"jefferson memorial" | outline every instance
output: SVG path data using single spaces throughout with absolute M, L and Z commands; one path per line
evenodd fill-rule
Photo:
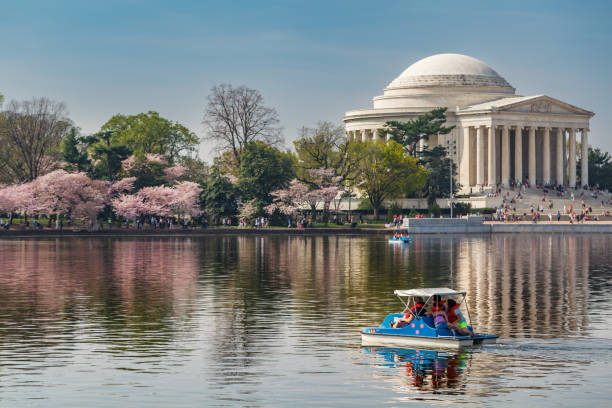
M 438 107 L 446 107 L 447 126 L 456 126 L 450 134 L 431 137 L 420 146 L 445 146 L 452 159 L 458 163 L 459 181 L 465 192 L 472 187 L 488 187 L 500 183 L 508 188 L 511 182 L 544 185 L 561 184 L 576 188 L 576 137 L 580 135 L 581 185 L 588 185 L 588 140 L 589 120 L 594 113 L 545 95 L 519 96 L 509 83 L 488 65 L 472 57 L 456 54 L 438 54 L 419 60 L 404 71 L 385 88 L 382 95 L 373 98 L 373 108 L 348 111 L 343 119 L 348 138 L 366 140 L 385 138 L 383 127 L 386 121 L 409 121 Z

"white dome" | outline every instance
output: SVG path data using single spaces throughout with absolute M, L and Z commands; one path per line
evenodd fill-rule
M 472 57 L 459 54 L 438 54 L 420 60 L 410 66 L 389 84 L 388 88 L 446 86 L 478 86 L 511 88 L 510 84 L 493 69 L 483 62 Z

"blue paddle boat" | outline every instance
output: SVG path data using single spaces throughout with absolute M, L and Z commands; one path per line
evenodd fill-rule
M 395 236 L 394 236 L 389 239 L 389 242 L 392 243 L 409 243 L 413 240 L 409 237 L 404 235 L 402 235 L 396 238 Z
M 368 327 L 361 331 L 362 346 L 387 347 L 414 347 L 447 348 L 455 349 L 477 345 L 496 343 L 498 336 L 493 334 L 477 333 L 473 331 L 466 299 L 466 292 L 460 292 L 447 288 L 422 288 L 424 289 L 398 290 L 393 292 L 405 306 L 404 313 L 390 313 L 378 327 Z M 451 314 L 458 319 L 450 325 L 440 315 L 441 309 Z M 458 311 L 461 306 L 465 307 L 467 314 L 466 318 Z M 447 310 L 447 303 L 452 306 L 451 310 Z

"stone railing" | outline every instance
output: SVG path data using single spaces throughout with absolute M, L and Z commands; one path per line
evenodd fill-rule
M 483 217 L 479 216 L 469 216 L 462 218 L 404 218 L 402 227 L 408 230 L 409 233 L 489 233 L 491 230 L 490 226 L 483 224 Z

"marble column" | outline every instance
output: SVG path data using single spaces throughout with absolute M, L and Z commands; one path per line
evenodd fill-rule
M 366 130 L 362 130 L 360 131 L 361 133 L 361 138 L 362 142 L 366 142 L 368 140 L 367 138 L 367 134 Z
M 550 144 L 550 128 L 545 127 L 543 131 L 543 142 L 542 146 L 543 150 L 542 155 L 542 176 L 543 180 L 542 181 L 545 186 L 551 183 L 550 176 L 550 151 L 551 153 Z
M 496 158 L 496 129 L 495 124 L 496 123 L 492 122 L 489 129 L 488 134 L 488 171 L 487 180 L 489 186 L 495 186 L 497 182 L 497 175 L 496 171 L 497 167 Z
M 557 138 L 556 143 L 557 141 L 556 156 L 556 183 L 560 185 L 564 185 L 563 157 L 564 135 L 564 129 L 560 128 L 557 128 Z
M 470 154 L 470 127 L 463 127 L 462 150 L 460 165 L 460 182 L 463 187 L 469 187 L 471 184 L 470 175 L 471 171 Z
M 588 130 L 585 128 L 583 128 L 581 134 L 581 186 L 589 186 L 588 179 Z
M 509 131 L 508 126 L 504 125 L 502 128 L 502 167 L 501 182 L 505 187 L 509 187 L 510 177 L 510 142 Z
M 529 165 L 528 171 L 529 183 L 530 187 L 536 187 L 536 151 L 535 132 L 536 128 L 533 126 L 529 126 L 529 161 L 528 165 Z
M 575 129 L 571 128 L 569 130 L 569 177 L 568 175 L 569 181 L 569 188 L 576 188 L 576 140 Z
M 480 125 L 477 129 L 477 145 L 476 149 L 477 159 L 477 185 L 484 185 L 485 175 L 484 169 L 485 155 L 486 153 L 484 147 L 484 127 Z
M 377 134 L 377 130 L 376 129 L 372 129 L 369 131 L 371 135 L 370 140 L 376 141 L 377 140 L 378 140 Z
M 515 129 L 515 181 L 522 183 L 523 179 L 522 150 L 522 126 L 516 126 Z

